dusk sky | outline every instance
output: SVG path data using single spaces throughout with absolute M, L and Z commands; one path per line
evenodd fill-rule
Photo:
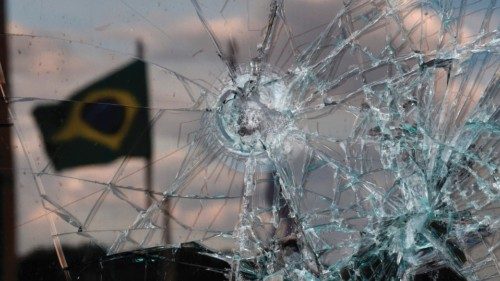
M 22 131 L 26 148 L 36 165 L 35 170 L 42 171 L 49 163 L 44 150 L 39 131 L 34 122 L 31 112 L 36 105 L 54 102 L 46 99 L 64 100 L 77 90 L 131 60 L 136 54 L 136 41 L 141 40 L 145 47 L 145 60 L 148 64 L 151 112 L 152 117 L 160 109 L 180 108 L 189 107 L 191 102 L 182 86 L 174 76 L 164 71 L 162 66 L 210 87 L 224 71 L 224 66 L 220 61 L 190 2 L 186 1 L 169 2 L 165 1 L 121 1 L 13 1 L 9 3 L 9 27 L 12 58 L 11 62 L 12 92 L 13 97 L 33 97 L 42 99 L 15 104 L 19 127 Z M 25 155 L 16 139 L 16 159 L 18 226 L 18 251 L 22 255 L 37 246 L 52 247 L 49 225 Z M 179 147 L 185 147 L 188 135 L 199 127 L 199 113 L 166 112 L 154 128 L 154 140 L 153 159 L 162 159 L 154 163 L 154 189 L 161 192 L 177 172 L 175 166 L 183 160 L 184 152 L 172 153 Z M 226 5 L 224 15 L 219 14 L 225 1 L 211 2 L 208 7 L 210 24 L 222 42 L 228 41 L 231 36 L 241 38 L 241 63 L 246 63 L 254 51 L 267 15 L 267 5 L 242 4 L 231 1 Z M 49 196 L 55 198 L 61 206 L 71 203 L 67 208 L 83 220 L 102 186 L 79 180 L 44 176 L 42 181 Z M 109 206 L 103 206 L 102 220 L 97 220 L 98 228 L 125 229 L 137 213 L 127 213 L 128 206 L 120 205 L 120 200 L 109 199 Z M 78 168 L 63 172 L 64 176 L 109 183 L 123 159 L 119 159 L 110 164 Z M 128 176 L 117 184 L 144 188 L 143 159 L 131 159 L 122 173 Z M 234 202 L 229 204 L 232 209 L 228 224 L 234 224 L 239 206 Z M 73 230 L 56 218 L 56 226 L 59 233 Z M 130 196 L 139 204 L 143 204 L 144 196 L 139 192 L 131 192 Z M 190 215 L 190 208 L 179 206 L 179 215 L 186 220 Z M 199 95 L 199 89 L 194 88 L 193 92 Z
M 200 125 L 201 113 L 196 111 L 178 111 L 192 106 L 193 102 L 175 74 L 189 78 L 196 100 L 205 88 L 216 93 L 226 72 L 207 33 L 202 26 L 190 1 L 163 1 L 125 0 L 101 1 L 29 0 L 10 0 L 8 4 L 8 22 L 11 59 L 11 97 L 16 98 L 33 98 L 13 103 L 17 116 L 16 124 L 22 133 L 23 143 L 27 151 L 26 155 L 19 140 L 15 140 L 15 170 L 17 185 L 17 217 L 18 253 L 22 255 L 39 246 L 51 247 L 50 226 L 32 175 L 41 171 L 48 173 L 41 178 L 48 195 L 83 220 L 104 187 L 98 183 L 107 183 L 115 179 L 118 185 L 144 188 L 144 159 L 132 159 L 117 173 L 123 159 L 118 159 L 107 165 L 98 165 L 66 170 L 56 175 L 46 156 L 40 134 L 32 116 L 34 106 L 66 99 L 79 89 L 135 58 L 137 39 L 144 43 L 145 50 L 144 59 L 148 64 L 151 116 L 160 116 L 154 127 L 153 147 L 154 173 L 154 191 L 163 192 L 175 176 L 186 153 L 185 148 Z M 268 14 L 268 1 L 207 1 L 200 2 L 208 22 L 225 48 L 231 39 L 238 45 L 237 63 L 245 66 L 255 55 Z M 342 1 L 320 0 L 286 1 L 286 15 L 298 47 L 302 46 L 320 33 L 321 26 L 329 22 L 342 6 Z M 102 207 L 93 226 L 97 229 L 125 229 L 138 214 L 125 203 L 111 196 Z M 174 213 L 187 224 L 194 223 L 202 208 L 206 221 L 222 207 L 218 205 L 207 205 L 198 202 L 179 206 Z M 237 220 L 240 201 L 234 200 L 225 205 L 221 216 L 215 224 L 229 231 Z M 431 45 L 441 24 L 437 18 L 426 14 L 424 26 Z M 214 184 L 213 194 L 226 194 L 231 177 L 228 172 Z M 335 121 L 332 132 L 344 135 L 351 127 L 350 123 L 353 116 Z M 145 201 L 143 193 L 129 190 L 125 193 L 137 204 L 143 206 Z M 476 32 L 477 24 L 473 16 L 463 29 L 464 38 Z M 55 217 L 57 233 L 72 232 L 73 228 Z M 405 24 L 411 26 L 420 20 L 420 13 L 407 15 Z M 234 193 L 241 193 L 241 174 L 237 174 Z M 370 48 L 385 43 L 374 36 L 370 40 Z M 182 242 L 187 234 L 179 230 L 177 241 Z M 283 61 L 280 71 L 286 71 L 291 62 Z M 285 57 L 291 52 L 282 41 Z M 84 240 L 69 238 L 68 243 L 78 243 Z M 31 158 L 35 166 L 32 172 L 27 159 Z M 112 241 L 113 236 L 105 236 L 101 240 Z

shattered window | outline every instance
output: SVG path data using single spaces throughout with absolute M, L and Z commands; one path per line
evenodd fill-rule
M 8 23 L 9 65 L 1 65 L 10 78 L 1 90 L 9 108 L 17 202 L 17 252 L 21 259 L 19 276 L 33 281 L 37 265 L 66 280 L 500 280 L 499 255 L 499 139 L 500 65 L 499 48 L 500 4 L 493 0 L 303 0 L 287 1 L 213 0 L 165 1 L 119 0 L 109 1 L 16 0 L 8 2 Z M 57 256 L 56 263 L 43 264 L 43 248 Z

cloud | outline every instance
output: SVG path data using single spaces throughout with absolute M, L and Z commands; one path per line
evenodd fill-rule
M 144 40 L 147 50 L 147 59 L 185 74 L 190 77 L 201 77 L 214 80 L 222 65 L 216 53 L 212 42 L 193 11 L 183 13 L 176 18 L 170 19 L 165 14 L 153 10 L 148 16 L 155 26 L 137 17 L 127 17 L 131 22 L 110 22 L 108 18 L 89 18 L 80 25 L 74 24 L 66 28 L 67 20 L 53 19 L 62 29 L 51 27 L 48 22 L 39 26 L 29 26 L 19 21 L 10 21 L 7 28 L 10 33 L 33 35 L 51 34 L 62 37 L 62 41 L 41 37 L 9 37 L 12 49 L 13 95 L 18 96 L 33 96 L 65 99 L 76 89 L 126 61 L 135 53 L 134 43 L 137 38 Z M 342 1 L 320 0 L 301 0 L 284 4 L 292 33 L 299 34 L 311 28 L 329 22 L 342 6 Z M 225 18 L 221 16 L 208 19 L 209 24 L 223 45 L 233 36 L 242 45 L 241 62 L 248 62 L 261 39 L 261 32 L 248 30 L 246 14 L 238 13 Z M 40 136 L 31 116 L 31 111 L 38 101 L 18 108 L 18 118 L 17 123 L 25 134 L 25 143 L 32 157 L 39 157 L 40 166 L 47 163 Z M 54 187 L 58 200 L 64 204 L 81 198 L 95 189 L 95 185 L 79 180 L 64 181 L 63 187 L 54 180 L 46 181 L 47 187 Z M 156 185 L 163 191 L 173 179 L 185 155 L 185 151 L 177 153 L 154 164 Z M 65 175 L 107 183 L 118 168 L 121 159 L 109 165 L 99 165 L 72 170 Z M 438 16 L 429 11 L 422 24 L 421 19 L 422 10 L 416 9 L 405 18 L 405 25 L 410 28 L 418 24 L 429 36 L 426 40 L 435 43 L 436 33 L 442 26 Z M 176 143 L 176 129 L 170 132 L 166 129 L 176 126 L 178 120 L 187 117 L 170 115 L 171 121 L 166 121 L 156 128 L 156 141 L 161 151 L 157 151 L 157 155 L 165 155 L 172 150 L 171 144 Z M 153 105 L 160 108 L 170 105 L 165 97 L 172 92 L 182 91 L 180 86 L 171 82 L 176 80 L 169 75 L 171 79 L 159 80 L 152 79 L 151 86 L 158 90 Z M 19 200 L 24 202 L 20 207 L 24 212 L 22 221 L 38 217 L 46 212 L 40 205 L 33 204 L 33 194 L 19 193 Z M 187 205 L 178 209 L 175 213 L 181 220 L 193 223 L 198 215 L 198 206 Z M 239 200 L 234 200 L 226 206 L 218 221 L 233 223 L 239 207 Z M 205 205 L 198 226 L 209 221 L 218 211 L 223 202 Z M 143 172 L 118 183 L 138 187 L 144 186 Z M 27 166 L 24 151 L 17 149 L 16 159 L 17 165 Z M 142 159 L 128 164 L 124 172 L 134 171 L 142 167 Z M 323 28 L 319 28 L 300 38 L 302 42 L 310 42 Z M 23 247 L 30 247 L 35 243 L 45 243 L 44 239 L 35 241 L 24 238 L 20 243 Z M 107 201 L 112 206 L 120 206 L 123 202 L 111 194 Z M 224 178 L 218 182 L 220 189 L 226 188 L 230 178 Z M 254 21 L 262 19 L 262 27 L 268 15 L 264 14 L 255 15 Z M 125 225 L 129 222 L 116 217 L 117 223 Z M 453 93 L 447 97 L 454 97 L 459 90 L 453 86 Z M 466 37 L 472 33 L 465 27 Z M 32 175 L 28 172 L 24 177 L 32 179 Z M 67 36 L 60 30 L 70 30 Z M 201 176 L 196 184 L 200 184 L 204 180 Z M 96 202 L 94 197 L 87 202 Z M 372 42 L 378 39 L 373 35 Z M 83 211 L 77 214 L 83 217 Z M 138 201 L 143 199 L 133 198 Z
M 10 21 L 7 23 L 7 27 L 6 29 L 8 34 L 29 34 L 33 32 L 33 31 L 23 24 L 19 22 L 14 21 Z

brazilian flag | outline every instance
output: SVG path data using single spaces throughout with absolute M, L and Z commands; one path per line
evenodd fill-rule
M 34 116 L 43 136 L 46 151 L 56 170 L 60 170 L 73 167 L 90 164 L 107 163 L 121 156 L 139 156 L 150 158 L 151 154 L 151 141 L 149 123 L 148 100 L 145 64 L 139 60 L 131 63 L 84 88 L 76 92 L 68 101 L 64 101 L 51 105 L 42 105 L 35 108 L 33 112 Z

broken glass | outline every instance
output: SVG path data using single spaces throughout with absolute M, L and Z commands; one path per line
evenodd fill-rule
M 20 222 L 18 229 L 43 218 L 67 278 L 86 276 L 67 260 L 64 245 L 89 245 L 103 251 L 101 276 L 119 281 L 119 264 L 136 262 L 154 267 L 159 261 L 179 263 L 172 248 L 215 259 L 221 264 L 184 262 L 233 280 L 440 280 L 495 280 L 500 278 L 498 229 L 499 225 L 498 145 L 499 137 L 499 4 L 495 0 L 459 1 L 407 0 L 283 1 L 181 1 L 144 4 L 140 1 L 121 0 L 102 3 L 41 2 L 33 8 L 28 0 L 11 3 L 14 20 L 9 32 L 13 61 L 13 91 L 8 100 L 15 131 L 16 170 L 23 191 L 34 187 L 45 211 Z M 107 164 L 57 172 L 46 157 L 39 132 L 29 113 L 38 104 L 58 101 L 81 102 L 67 99 L 70 92 L 96 78 L 96 70 L 114 68 L 131 58 L 146 62 L 150 77 L 150 106 L 141 108 L 148 111 L 155 144 L 152 161 L 146 163 L 128 156 Z M 129 38 L 142 37 L 151 52 L 135 53 Z M 148 167 L 154 168 L 153 185 L 142 182 Z M 92 11 L 88 19 L 81 11 Z M 20 10 L 29 16 L 17 16 Z

